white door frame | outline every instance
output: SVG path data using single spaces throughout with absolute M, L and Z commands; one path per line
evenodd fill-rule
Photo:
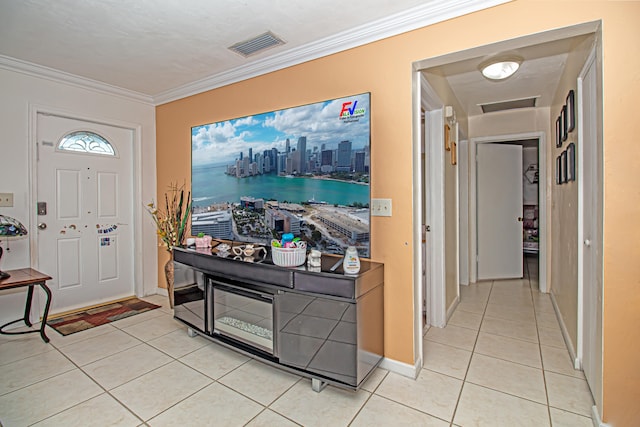
M 544 132 L 528 132 L 524 133 L 471 138 L 469 148 L 469 158 L 476 159 L 477 144 L 503 142 L 526 139 L 538 139 L 539 177 L 539 217 L 538 221 L 539 229 L 539 288 L 541 292 L 547 292 L 547 219 L 547 192 L 546 141 Z M 474 284 L 477 280 L 477 197 L 476 164 L 474 159 L 469 164 L 469 244 L 471 249 L 470 282 Z
M 445 206 L 444 201 L 444 148 L 442 143 L 431 143 L 431 141 L 443 141 L 443 105 L 436 93 L 429 85 L 418 68 L 414 68 L 413 77 L 413 201 L 413 255 L 414 269 L 413 273 L 414 287 L 414 348 L 416 375 L 422 367 L 423 355 L 422 341 L 423 337 L 422 306 L 423 297 L 427 296 L 427 324 L 442 328 L 446 323 L 444 245 Z M 428 189 L 425 204 L 427 211 L 427 221 L 430 228 L 426 241 L 427 260 L 426 273 L 430 277 L 427 281 L 427 295 L 422 295 L 422 235 L 421 230 L 422 188 L 425 184 L 422 179 L 421 155 L 422 145 L 421 136 L 422 132 L 421 115 L 423 108 L 425 112 L 425 125 L 428 131 L 424 136 Z
M 144 276 L 142 242 L 143 242 L 142 225 L 144 211 L 142 199 L 142 126 L 138 124 L 87 116 L 77 112 L 63 110 L 53 107 L 29 104 L 29 145 L 30 194 L 29 201 L 30 222 L 29 229 L 30 265 L 36 269 L 39 265 L 37 245 L 37 162 L 38 151 L 37 146 L 37 136 L 38 114 L 51 115 L 122 128 L 132 131 L 133 148 L 132 150 L 134 159 L 130 159 L 133 176 L 133 197 L 131 201 L 133 209 L 133 224 L 132 228 L 134 247 L 134 260 L 133 265 L 134 291 L 137 296 L 144 296 Z

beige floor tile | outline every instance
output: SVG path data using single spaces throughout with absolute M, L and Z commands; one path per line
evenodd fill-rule
M 153 304 L 160 305 L 160 310 L 172 314 L 172 309 L 170 308 L 170 304 L 168 296 L 160 295 L 156 294 L 140 298 L 142 300 L 149 302 Z
M 53 350 L 19 360 L 0 366 L 0 395 L 5 394 L 35 383 L 58 375 L 76 368 L 72 363 L 57 350 Z M 0 414 L 0 421 L 2 419 Z
M 457 310 L 464 311 L 481 315 L 483 315 L 486 307 L 486 301 L 476 301 L 478 300 L 467 301 L 463 298 L 456 309 Z
M 111 394 L 143 420 L 148 420 L 210 384 L 212 380 L 196 371 L 176 361 L 148 373 L 112 390 Z
M 148 311 L 115 321 L 109 324 L 114 327 L 122 330 L 126 328 L 158 317 L 167 316 L 168 314 L 164 312 L 159 309 L 156 309 Z
M 449 423 L 437 418 L 411 408 L 381 397 L 373 395 L 367 402 L 355 419 L 349 426 L 354 427 L 387 426 L 413 426 L 436 427 L 448 427 Z
M 506 308 L 513 310 L 523 310 L 532 311 L 534 306 L 531 300 L 531 295 L 523 296 L 501 295 L 492 293 L 492 294 L 488 302 L 488 304 Z
M 547 405 L 547 399 L 543 374 L 542 370 L 523 365 L 486 356 L 479 354 L 475 354 L 472 358 L 467 376 L 466 381 L 478 385 L 534 401 L 543 404 Z
M 514 321 L 535 323 L 535 314 L 533 308 L 529 307 L 523 307 L 519 308 L 511 307 L 506 307 L 494 304 L 490 302 L 485 312 L 485 316 L 501 319 Z
M 427 369 L 460 379 L 464 379 L 468 368 L 472 353 L 468 351 L 431 341 L 424 340 L 424 348 L 423 353 L 424 359 L 423 368 Z
M 547 406 L 514 396 L 469 383 L 465 383 L 454 419 L 454 424 L 460 426 L 494 427 L 498 426 L 539 427 L 550 426 L 549 416 Z
M 44 342 L 38 334 L 28 334 L 12 337 L 0 344 L 0 365 L 9 363 L 53 350 L 53 346 Z
M 538 327 L 546 328 L 549 329 L 560 330 L 560 326 L 555 313 L 540 313 L 536 312 L 536 320 Z
M 83 366 L 140 344 L 139 340 L 119 330 L 115 330 L 106 334 L 84 340 L 61 348 L 60 351 L 72 360 L 76 365 Z
M 195 369 L 213 379 L 217 379 L 240 366 L 250 360 L 249 358 L 215 343 L 212 343 L 200 349 L 181 358 L 180 362 Z
M 440 328 L 434 327 L 430 328 L 425 337 L 425 340 L 432 341 L 470 351 L 473 350 L 478 332 L 478 331 L 453 325 L 448 325 L 444 328 Z
M 277 368 L 267 365 L 256 360 L 251 360 L 217 380 L 218 382 L 266 406 L 267 406 L 279 397 L 296 383 L 301 377 L 289 373 Z
M 544 370 L 580 378 L 584 378 L 583 371 L 575 369 L 569 353 L 566 348 L 559 348 L 546 346 L 542 345 L 541 348 Z
M 370 375 L 367 379 L 361 386 L 362 389 L 366 391 L 373 392 L 375 391 L 386 376 L 389 372 L 387 370 L 380 368 L 376 368 Z
M 540 327 L 538 329 L 540 344 L 560 348 L 566 348 L 566 345 L 560 329 L 551 329 Z
M 212 342 L 198 335 L 194 337 L 189 337 L 186 331 L 182 328 L 175 331 L 155 339 L 146 342 L 174 358 L 180 358 L 211 343 Z
M 328 385 L 322 392 L 318 393 L 312 390 L 310 380 L 305 379 L 298 382 L 282 396 L 270 405 L 270 409 L 297 423 L 308 427 L 321 426 L 346 426 L 355 416 L 370 396 L 369 392 L 362 390 L 355 392 L 338 388 Z
M 586 380 L 567 376 L 550 372 L 545 372 L 545 377 L 549 399 L 549 406 L 590 417 L 592 407 L 594 403 L 588 386 Z
M 539 344 L 521 340 L 483 332 L 480 332 L 475 349 L 475 353 L 489 356 L 521 364 L 540 369 L 542 368 L 540 353 Z
M 4 426 L 24 426 L 32 424 L 72 407 L 77 404 L 101 394 L 103 390 L 88 377 L 78 369 L 70 371 L 57 376 L 4 395 L 0 397 L 0 409 L 1 419 Z
M 214 383 L 165 411 L 148 422 L 151 427 L 173 427 L 177 426 L 186 427 L 192 426 L 197 427 L 214 425 L 219 426 L 242 426 L 262 411 L 264 407 L 218 383 Z
M 552 426 L 557 427 L 593 427 L 593 422 L 591 418 L 575 414 L 557 409 L 554 408 L 550 408 L 550 412 L 552 424 Z
M 87 339 L 92 338 L 112 332 L 116 331 L 117 329 L 113 327 L 111 323 L 109 323 L 65 336 L 60 334 L 51 328 L 48 328 L 47 335 L 50 339 L 52 344 L 57 348 L 61 348 Z
M 376 394 L 445 420 L 450 421 L 453 415 L 462 385 L 462 381 L 442 374 L 423 369 L 416 380 L 393 373 L 388 375 L 377 390 Z
M 249 422 L 245 427 L 297 427 L 297 424 L 278 414 L 268 409 L 266 409 Z
M 448 324 L 456 326 L 468 328 L 470 329 L 479 330 L 482 319 L 482 315 L 476 313 L 468 312 L 461 310 L 456 310 L 449 320 Z
M 493 318 L 489 316 L 485 316 L 480 330 L 483 332 L 524 340 L 536 343 L 538 342 L 538 337 L 537 328 L 535 322 L 520 322 Z
M 146 344 L 142 344 L 84 366 L 82 370 L 90 376 L 103 387 L 107 390 L 110 390 L 173 361 L 172 358 L 161 352 Z
M 112 397 L 105 393 L 84 402 L 34 425 L 38 427 L 101 427 L 105 426 L 114 427 L 134 427 L 140 425 L 141 421 Z
M 168 315 L 162 313 L 162 315 L 134 325 L 124 328 L 123 331 L 134 336 L 143 341 L 148 341 L 163 336 L 179 329 L 182 329 L 186 331 L 186 327 L 182 324 Z

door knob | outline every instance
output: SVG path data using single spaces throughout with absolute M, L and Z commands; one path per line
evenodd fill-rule
M 40 223 L 39 222 L 38 227 L 41 230 L 45 230 L 47 228 L 47 224 L 45 223 Z
M 522 217 L 518 217 L 518 221 L 521 222 L 523 222 L 523 218 Z
M 592 246 L 591 245 L 591 241 L 589 239 L 585 239 L 584 241 L 584 245 L 588 247 Z

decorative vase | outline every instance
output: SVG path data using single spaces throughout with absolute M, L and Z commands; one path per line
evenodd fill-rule
M 173 293 L 174 289 L 174 273 L 173 254 L 174 253 L 170 252 L 170 258 L 165 265 L 164 268 L 165 275 L 170 306 L 170 308 L 174 308 L 174 297 Z

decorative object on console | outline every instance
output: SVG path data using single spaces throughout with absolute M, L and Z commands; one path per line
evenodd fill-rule
M 156 224 L 157 234 L 162 241 L 161 245 L 169 252 L 170 258 L 165 265 L 165 274 L 170 305 L 173 309 L 173 287 L 174 277 L 172 253 L 172 248 L 183 244 L 185 237 L 186 226 L 191 212 L 191 192 L 187 193 L 186 200 L 184 195 L 185 189 L 185 185 L 180 186 L 176 183 L 171 182 L 169 186 L 169 190 L 165 195 L 165 210 L 160 210 L 153 201 L 147 205 L 147 209 Z
M 343 263 L 343 270 L 345 274 L 357 274 L 360 270 L 360 262 L 359 258 L 358 253 L 355 247 L 349 246 L 345 252 Z
M 195 239 L 195 244 L 196 248 L 207 248 L 211 247 L 212 237 L 204 234 L 205 233 L 199 233 L 197 237 Z
M 20 222 L 13 218 L 5 215 L 0 215 L 0 239 L 5 238 L 8 240 L 10 238 L 24 236 L 28 234 L 26 229 Z M 0 270 L 0 280 L 10 277 L 9 274 Z M 3 250 L 0 245 L 0 261 L 3 254 Z M 9 248 L 6 249 L 9 251 Z
M 286 267 L 296 267 L 305 263 L 307 246 L 306 242 L 298 240 L 285 242 L 283 238 L 282 242 L 274 239 L 271 246 L 272 254 L 272 259 L 275 265 Z

